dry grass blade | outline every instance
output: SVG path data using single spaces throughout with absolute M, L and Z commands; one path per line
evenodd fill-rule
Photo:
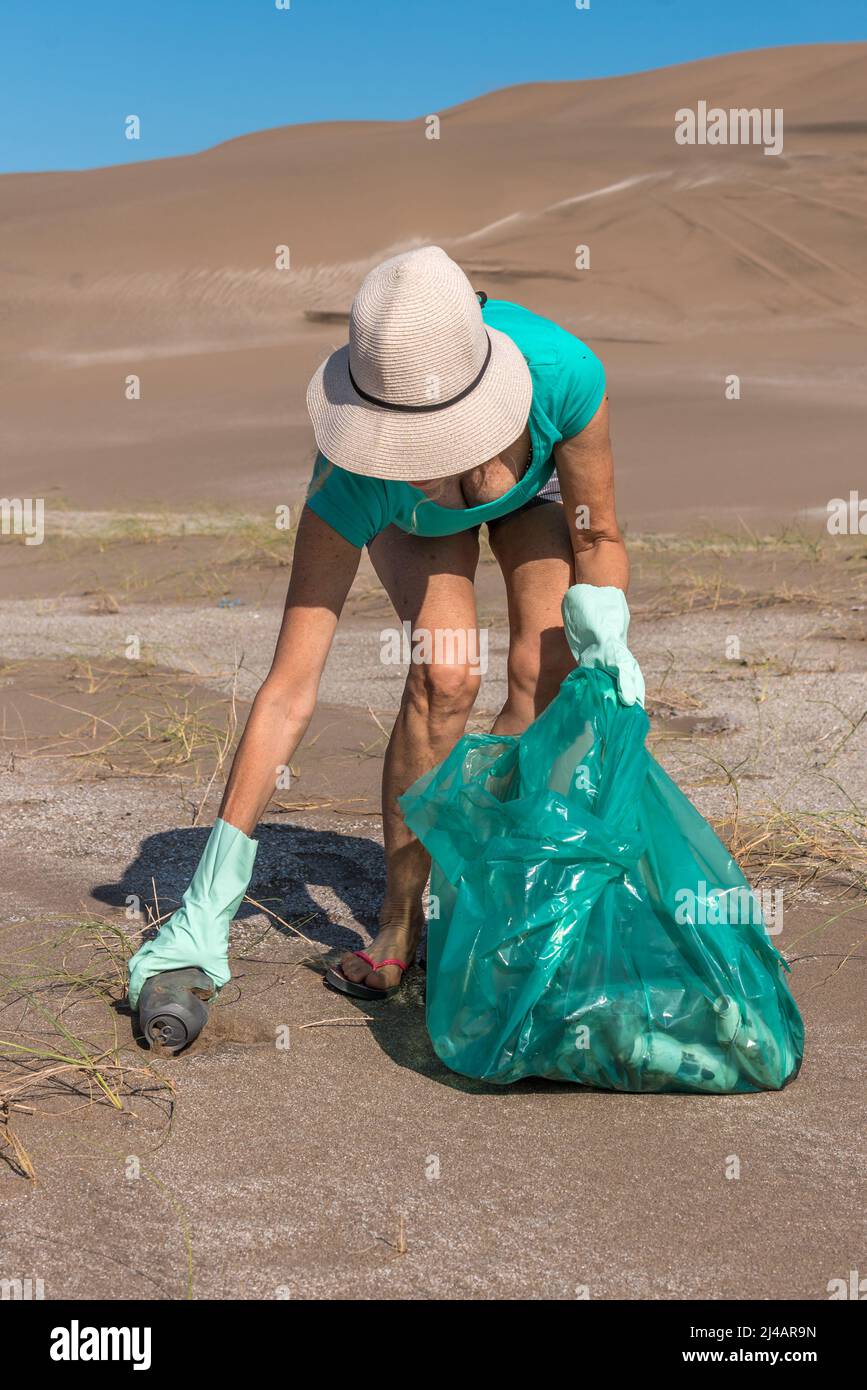
M 12 1036 L 0 1037 L 0 1155 L 17 1174 L 35 1182 L 34 1165 L 11 1121 L 14 1114 L 44 1114 L 37 1103 L 46 1095 L 105 1105 L 116 1111 L 127 1111 L 126 1101 L 136 1095 L 164 1092 L 171 1104 L 175 1093 L 172 1083 L 150 1065 L 126 1060 L 118 1031 L 115 1004 L 125 994 L 126 964 L 133 942 L 117 925 L 96 918 L 74 924 L 53 941 L 30 942 L 14 974 L 7 968 L 0 973 L 0 1004 L 4 1017 L 18 1016 Z M 48 962 L 38 959 L 42 947 L 49 948 Z
M 361 1015 L 341 1016 L 335 1018 L 313 1021 L 300 1025 L 300 1029 L 330 1026 L 364 1026 L 368 1023 L 374 1021 L 373 1016 Z
M 251 897 L 248 893 L 244 899 L 276 921 L 315 949 L 318 956 L 322 953 L 318 943 L 308 937 L 292 924 L 286 921 L 271 909 Z
M 275 801 L 271 803 L 273 809 L 288 812 L 331 810 L 350 807 L 357 803 L 367 801 L 364 796 L 345 798 L 337 798 L 291 802 Z M 354 810 L 352 814 L 359 814 Z
M 11 1112 L 15 1110 L 30 1111 L 30 1107 L 19 1106 L 4 1099 L 0 1098 L 0 1152 L 0 1156 L 8 1165 L 16 1175 L 21 1176 L 34 1183 L 36 1182 L 35 1170 L 25 1147 L 11 1124 Z
M 218 747 L 218 756 L 217 761 L 193 820 L 193 825 L 197 826 L 211 790 L 218 773 L 222 772 L 230 749 L 234 741 L 238 727 L 237 704 L 237 684 L 239 672 L 243 664 L 243 653 L 240 660 L 234 666 L 229 716 L 222 741 Z

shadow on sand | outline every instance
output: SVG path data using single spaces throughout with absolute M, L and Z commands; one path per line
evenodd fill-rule
M 268 824 L 258 828 L 259 849 L 250 894 L 291 923 L 311 918 L 301 929 L 323 944 L 323 955 L 308 967 L 323 976 L 326 964 L 335 963 L 344 950 L 361 948 L 366 942 L 357 924 L 374 933 L 384 885 L 382 845 L 368 837 L 326 830 Z M 393 999 L 374 1004 L 328 993 L 346 1009 L 371 1018 L 370 1032 L 382 1050 L 394 1063 L 454 1089 L 477 1094 L 581 1089 L 542 1081 L 528 1081 L 506 1088 L 463 1077 L 449 1070 L 434 1053 L 425 1023 L 425 973 L 422 965 L 410 970 L 403 988 Z M 92 887 L 95 899 L 119 909 L 136 897 L 143 909 L 154 906 L 154 884 L 162 913 L 177 907 L 211 832 L 206 828 L 176 828 L 146 838 L 119 881 Z M 244 901 L 235 917 L 241 921 L 262 915 L 257 907 Z M 296 935 L 271 919 L 273 930 L 288 940 L 297 941 Z

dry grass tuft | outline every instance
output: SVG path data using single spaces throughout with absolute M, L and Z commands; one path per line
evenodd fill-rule
M 60 726 L 48 736 L 29 736 L 17 725 L 0 729 L 0 746 L 7 742 L 16 756 L 37 760 L 66 759 L 97 780 L 137 777 L 180 779 L 200 790 L 191 801 L 194 825 L 198 824 L 211 789 L 227 772 L 240 730 L 236 689 L 241 665 L 232 670 L 232 688 L 228 695 L 219 695 L 208 687 L 208 678 L 161 670 L 146 662 L 75 660 L 66 678 L 70 687 L 69 699 L 59 699 L 30 690 L 29 697 L 53 708 L 53 720 Z
M 867 812 L 856 806 L 840 811 L 789 811 L 772 804 L 762 816 L 752 815 L 742 822 L 737 811 L 713 827 L 730 850 L 750 882 L 786 877 L 799 889 L 825 883 L 845 893 L 867 896 Z
M 17 1175 L 36 1181 L 34 1166 L 15 1124 L 15 1116 L 49 1113 L 48 1107 L 61 1101 L 105 1106 L 128 1115 L 130 1102 L 138 1098 L 153 1099 L 160 1096 L 168 1102 L 168 1127 L 172 1120 L 174 1085 L 151 1065 L 129 1060 L 124 1051 L 130 1044 L 120 1039 L 116 1006 L 126 995 L 126 964 L 134 942 L 118 926 L 102 918 L 91 917 L 0 960 L 0 1015 L 4 1032 L 0 1037 L 0 1155 Z M 16 923 L 16 927 L 42 924 Z

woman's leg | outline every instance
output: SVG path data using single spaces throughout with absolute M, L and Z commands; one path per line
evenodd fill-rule
M 507 699 L 491 732 L 518 735 L 546 708 L 575 664 L 564 634 L 561 612 L 562 597 L 574 581 L 573 552 L 563 506 L 552 501 L 522 510 L 489 526 L 490 544 L 503 573 L 507 592 L 510 632 Z
M 430 661 L 412 662 L 385 758 L 382 806 L 387 885 L 373 957 L 377 959 L 394 958 L 412 963 L 423 924 L 422 897 L 430 866 L 430 857 L 405 825 L 396 799 L 418 777 L 446 756 L 463 732 L 480 684 L 480 674 L 466 658 L 477 651 L 474 578 L 478 560 L 478 537 L 474 531 L 437 539 L 411 536 L 391 526 L 374 540 L 369 550 L 375 570 L 391 600 L 400 623 L 411 622 L 413 634 L 426 634 L 431 647 Z M 386 989 L 399 981 L 400 971 L 394 966 L 374 972 L 358 957 L 347 953 L 340 965 L 347 978 Z

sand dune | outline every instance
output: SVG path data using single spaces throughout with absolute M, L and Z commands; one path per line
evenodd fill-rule
M 234 140 L 194 156 L 86 171 L 5 176 L 0 181 L 0 367 L 9 430 L 4 486 L 58 488 L 78 503 L 111 486 L 123 495 L 178 499 L 201 492 L 203 463 L 186 453 L 191 421 L 199 420 L 202 457 L 220 456 L 206 472 L 208 486 L 268 493 L 290 468 L 297 485 L 310 457 L 302 403 L 307 376 L 331 345 L 343 339 L 350 298 L 366 269 L 387 254 L 432 240 L 446 246 L 481 288 L 547 312 L 600 348 L 621 391 L 631 446 L 638 441 L 642 397 L 654 380 L 677 401 L 685 377 L 740 369 L 778 381 L 803 375 L 840 393 L 839 409 L 850 410 L 848 386 L 857 382 L 867 316 L 867 196 L 863 177 L 867 103 L 867 44 L 805 47 L 741 54 L 615 79 L 528 85 L 498 91 L 440 113 L 440 140 L 425 139 L 425 120 L 284 127 Z M 783 108 L 784 153 L 770 158 L 756 146 L 682 146 L 674 141 L 675 110 L 702 100 L 713 106 Z M 814 504 L 803 430 L 791 442 L 781 419 L 780 453 L 795 447 L 795 502 Z M 147 378 L 136 423 L 121 392 L 128 371 Z M 674 508 L 714 502 L 714 486 L 671 497 Z M 241 420 L 273 420 L 251 448 Z M 106 439 L 136 438 L 136 449 L 98 448 L 102 429 Z M 641 444 L 664 463 L 673 439 Z M 275 247 L 290 247 L 291 270 L 274 268 Z M 648 500 L 628 483 L 627 502 L 642 513 Z M 575 267 L 577 246 L 590 247 L 590 270 Z M 243 457 L 247 481 L 237 478 L 230 460 Z M 759 497 L 745 476 L 744 506 Z

